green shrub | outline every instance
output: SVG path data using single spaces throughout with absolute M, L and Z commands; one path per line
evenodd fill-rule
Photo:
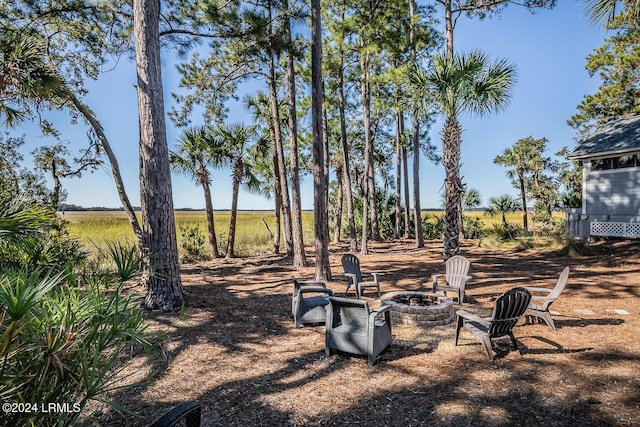
M 443 216 L 425 215 L 422 219 L 423 235 L 424 239 L 429 240 L 439 240 L 443 238 L 444 232 L 444 223 Z
M 492 229 L 490 233 L 494 236 L 499 240 L 503 241 L 515 239 L 523 234 L 523 229 L 510 223 L 505 224 L 494 224 Z
M 69 285 L 62 275 L 51 276 L 37 271 L 30 273 L 12 272 L 0 278 L 0 357 L 2 361 L 0 372 L 0 396 L 5 403 L 24 404 L 38 403 L 37 412 L 0 412 L 0 425 L 73 425 L 88 401 L 101 398 L 113 385 L 118 375 L 119 359 L 122 352 L 133 343 L 147 343 L 139 301 L 131 296 L 122 296 L 122 285 L 109 292 L 89 284 L 79 287 Z M 68 412 L 45 412 L 40 405 L 49 403 L 68 404 Z
M 483 237 L 485 233 L 484 230 L 485 225 L 480 218 L 476 217 L 464 216 L 463 218 L 464 234 L 465 238 L 475 239 L 479 239 Z
M 52 211 L 35 202 L 0 198 L 0 268 L 19 269 L 36 269 L 40 268 L 64 271 L 83 262 L 87 255 L 82 249 L 78 241 L 69 237 L 65 223 L 57 218 Z
M 139 300 L 132 296 L 124 296 L 122 283 L 113 289 L 111 276 L 106 276 L 85 262 L 85 255 L 74 240 L 66 234 L 66 224 L 44 221 L 43 209 L 31 203 L 12 204 L 0 199 L 0 304 L 0 397 L 4 404 L 20 405 L 17 411 L 3 411 L 0 415 L 0 425 L 23 426 L 73 425 L 78 421 L 88 401 L 97 400 L 108 403 L 104 398 L 105 393 L 116 388 L 123 368 L 122 354 L 135 343 L 148 343 Z M 62 412 L 47 410 L 49 403 L 64 408 Z M 48 218 L 56 216 L 50 213 Z
M 205 235 L 197 224 L 187 224 L 179 226 L 179 229 L 181 238 L 180 243 L 181 249 L 183 250 L 182 261 L 186 263 L 195 262 L 209 258 L 208 257 L 205 247 L 206 240 Z

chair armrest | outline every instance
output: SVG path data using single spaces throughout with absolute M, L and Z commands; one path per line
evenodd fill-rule
M 434 274 L 431 276 L 434 284 L 436 284 L 438 279 L 441 278 L 446 277 L 446 275 L 444 274 Z
M 532 296 L 531 299 L 531 301 L 553 301 L 557 298 L 553 298 L 542 296 Z
M 385 312 L 390 310 L 392 306 L 390 305 L 383 304 L 372 310 L 371 309 L 370 315 L 375 314 L 373 315 L 377 315 Z
M 356 274 L 352 273 L 343 273 L 342 275 L 347 277 L 349 281 L 349 283 L 354 284 L 358 283 L 357 282 L 357 278 Z
M 387 312 L 391 309 L 391 305 L 381 305 L 369 313 L 369 319 L 370 325 L 375 321 L 375 317 L 382 314 Z
M 488 326 L 491 320 L 491 318 L 483 318 L 468 312 L 464 310 L 458 310 L 457 312 L 456 310 L 456 315 L 465 319 L 478 322 Z
M 552 289 L 536 287 L 524 287 L 530 292 L 535 292 L 546 293 L 548 294 L 552 292 Z
M 372 272 L 370 273 L 369 274 L 374 277 L 373 278 L 374 282 L 376 282 L 376 284 L 379 280 L 378 279 L 380 272 Z
M 298 283 L 301 287 L 308 286 L 314 286 L 319 287 L 326 288 L 326 286 L 325 282 L 319 281 L 298 281 Z
M 364 286 L 364 287 L 368 286 L 379 285 L 379 282 L 375 281 L 371 281 L 367 282 L 359 282 L 358 285 L 360 286 Z
M 329 295 L 333 295 L 333 291 L 331 289 L 324 287 L 326 288 L 302 288 L 300 289 L 300 293 L 304 294 L 305 293 L 314 293 L 312 292 L 320 293 L 324 293 Z

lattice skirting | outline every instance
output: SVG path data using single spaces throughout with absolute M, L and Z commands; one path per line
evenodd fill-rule
M 620 237 L 631 238 L 640 238 L 640 223 L 612 222 L 590 222 L 590 234 L 594 236 Z

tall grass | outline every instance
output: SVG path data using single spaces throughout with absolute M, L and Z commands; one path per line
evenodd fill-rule
M 67 212 L 59 214 L 69 222 L 68 231 L 74 238 L 78 239 L 85 249 L 94 255 L 99 255 L 99 248 L 104 251 L 108 247 L 108 243 L 117 241 L 126 244 L 135 244 L 135 237 L 124 212 L 118 211 L 98 212 L 84 211 L 82 212 Z M 270 211 L 240 211 L 237 218 L 235 251 L 238 256 L 249 256 L 270 251 L 273 246 L 273 241 L 263 222 L 263 217 L 271 232 L 275 232 L 275 220 L 274 213 Z M 189 227 L 197 226 L 203 234 L 207 235 L 206 215 L 204 211 L 175 211 L 175 217 L 177 230 L 182 226 Z M 230 211 L 216 211 L 214 216 L 216 233 L 219 247 L 222 251 L 226 250 L 230 217 Z M 303 233 L 304 241 L 308 244 L 313 242 L 313 212 L 305 211 L 302 213 L 303 223 Z M 181 247 L 181 234 L 177 232 L 178 246 Z
M 96 255 L 96 246 L 106 249 L 109 242 L 121 242 L 125 244 L 135 244 L 135 238 L 125 214 L 119 211 L 99 212 L 66 212 L 63 216 L 70 223 L 68 228 L 71 235 L 79 240 L 86 250 Z M 275 220 L 273 211 L 239 211 L 237 220 L 235 253 L 240 256 L 248 256 L 271 251 L 274 242 L 263 222 L 263 218 L 272 233 L 275 229 Z M 176 227 L 197 227 L 206 237 L 207 233 L 206 217 L 204 211 L 175 211 Z M 230 211 L 216 211 L 214 217 L 219 249 L 223 254 L 226 249 L 230 216 Z M 501 224 L 501 216 L 489 216 L 480 211 L 464 212 L 467 217 L 477 218 L 481 221 L 486 232 L 490 232 L 495 224 Z M 303 236 L 306 244 L 311 245 L 314 239 L 313 212 L 305 210 L 302 214 L 303 222 Z M 507 222 L 515 226 L 522 227 L 522 215 L 517 211 L 506 215 Z M 428 223 L 435 222 L 442 212 L 434 211 L 424 211 L 422 217 L 428 217 L 424 222 Z M 177 235 L 179 248 L 183 247 L 179 231 Z M 559 212 L 554 214 L 554 218 L 562 218 L 563 214 Z M 204 252 L 208 252 L 208 248 L 204 248 Z

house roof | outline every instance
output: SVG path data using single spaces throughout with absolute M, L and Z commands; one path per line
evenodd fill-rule
M 637 151 L 640 147 L 640 115 L 629 118 L 611 121 L 599 128 L 589 137 L 584 141 L 572 152 L 568 156 L 569 159 L 582 159 L 610 154 L 620 154 L 631 151 Z

